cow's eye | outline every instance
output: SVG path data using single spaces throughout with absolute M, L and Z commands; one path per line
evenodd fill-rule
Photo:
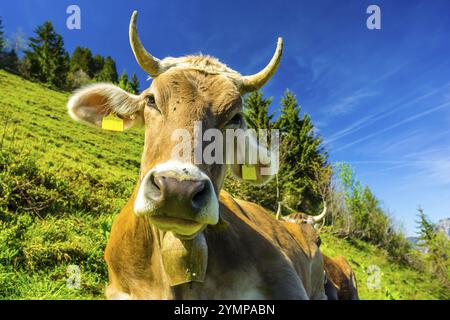
M 226 127 L 239 127 L 241 126 L 243 121 L 243 117 L 241 113 L 237 113 L 226 123 Z
M 152 108 L 156 108 L 156 104 L 155 97 L 152 95 L 150 95 L 146 97 L 146 102 L 147 106 Z

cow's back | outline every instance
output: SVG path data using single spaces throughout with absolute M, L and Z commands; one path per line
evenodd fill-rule
M 225 212 L 225 217 L 233 221 L 240 220 L 251 228 L 253 232 L 261 235 L 269 240 L 283 255 L 287 257 L 301 280 L 306 291 L 309 297 L 313 299 L 322 299 L 325 297 L 323 287 L 324 278 L 323 275 L 323 261 L 318 246 L 304 231 L 298 224 L 277 220 L 263 208 L 257 204 L 242 200 L 233 199 L 227 192 L 222 191 L 220 195 L 220 200 L 221 204 L 229 209 L 228 215 Z M 247 236 L 252 237 L 252 235 Z
M 339 256 L 334 258 L 327 257 L 326 255 L 323 255 L 324 263 L 324 268 L 326 273 L 327 279 L 336 289 L 337 293 L 337 298 L 340 300 L 355 300 L 359 299 L 357 289 L 356 279 L 353 271 L 350 265 L 347 260 L 343 257 Z

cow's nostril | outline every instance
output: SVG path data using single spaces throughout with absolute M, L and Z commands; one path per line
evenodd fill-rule
M 161 189 L 159 184 L 155 181 L 155 178 L 153 174 L 150 178 L 150 183 L 159 190 Z
M 152 175 L 150 177 L 150 186 L 148 190 L 148 194 L 153 200 L 158 201 L 162 200 L 163 186 L 163 181 L 160 176 L 154 177 L 156 176 Z
M 199 209 L 203 207 L 206 203 L 208 199 L 208 192 L 209 194 L 208 188 L 208 184 L 204 181 L 202 181 L 193 193 L 193 195 L 191 201 L 193 207 L 197 209 Z
M 150 177 L 152 178 L 152 182 L 159 190 L 163 191 L 167 182 L 167 177 L 163 175 L 157 175 Z
M 188 219 L 194 220 L 199 212 L 207 205 L 210 198 L 211 188 L 210 183 L 206 180 L 190 180 L 186 179 L 180 180 L 169 173 L 157 173 L 153 176 L 149 177 L 148 183 L 149 185 L 147 195 L 153 200 L 155 208 L 160 210 L 158 214 L 160 215 L 164 212 L 166 212 L 168 216 L 179 216 Z

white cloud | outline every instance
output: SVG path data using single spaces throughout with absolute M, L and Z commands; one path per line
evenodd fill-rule
M 351 112 L 366 99 L 374 96 L 378 93 L 365 90 L 360 90 L 355 93 L 346 97 L 342 98 L 336 103 L 324 108 L 324 112 L 326 112 L 328 116 L 333 116 L 331 117 L 343 115 Z
M 384 119 L 393 114 L 399 111 L 403 110 L 420 101 L 427 98 L 446 90 L 450 85 L 450 83 L 446 83 L 446 84 L 440 87 L 418 96 L 404 102 L 405 98 L 402 98 L 382 110 L 381 110 L 354 122 L 349 126 L 336 132 L 326 139 L 326 143 L 330 143 L 360 130 L 380 120 Z
M 424 111 L 404 119 L 390 126 L 384 128 L 380 130 L 374 132 L 364 137 L 355 140 L 338 148 L 334 149 L 334 153 L 335 152 L 341 151 L 361 142 L 362 142 L 379 135 L 391 130 L 405 124 L 422 118 L 430 114 L 438 111 L 442 109 L 450 107 L 450 102 L 446 102 L 435 107 L 427 109 Z

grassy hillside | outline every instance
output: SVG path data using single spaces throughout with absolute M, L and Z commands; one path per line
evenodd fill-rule
M 358 288 L 361 299 L 374 300 L 378 300 L 391 299 L 395 300 L 450 299 L 450 293 L 435 279 L 428 275 L 406 266 L 391 262 L 388 253 L 384 250 L 359 240 L 348 241 L 335 236 L 325 231 L 321 235 L 323 252 L 332 257 L 341 255 L 346 257 L 349 261 L 356 275 L 358 283 Z M 381 276 L 378 287 L 376 279 L 377 275 Z
M 69 117 L 66 111 L 67 93 L 60 93 L 10 74 L 0 70 L 0 299 L 102 299 L 107 278 L 106 266 L 103 260 L 103 252 L 113 218 L 130 194 L 137 178 L 143 141 L 141 132 L 114 133 L 104 132 L 75 123 Z M 355 270 L 360 286 L 360 296 L 364 299 L 441 299 L 446 294 L 439 291 L 440 286 L 437 282 L 414 270 L 390 263 L 385 252 L 362 242 L 351 243 L 324 231 L 322 235 L 324 251 L 331 256 L 340 255 L 348 257 Z M 366 285 L 369 276 L 366 272 L 367 267 L 376 264 L 382 271 L 381 288 L 370 290 Z M 67 272 L 68 265 L 78 265 L 81 270 L 81 289 L 69 289 L 66 283 L 71 274 Z

